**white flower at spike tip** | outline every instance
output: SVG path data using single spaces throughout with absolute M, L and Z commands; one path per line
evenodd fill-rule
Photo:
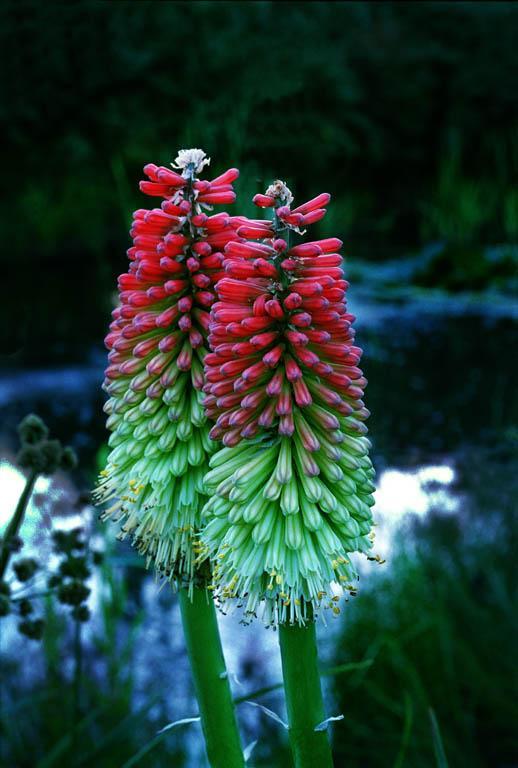
M 180 149 L 178 155 L 173 163 L 171 163 L 172 167 L 177 169 L 184 170 L 190 165 L 194 165 L 195 172 L 200 173 L 205 166 L 210 164 L 211 160 L 202 149 L 193 148 L 191 149 Z
M 265 193 L 266 196 L 277 198 L 286 205 L 290 205 L 293 201 L 294 197 L 291 191 L 286 184 L 286 183 L 281 180 L 276 180 L 268 187 Z

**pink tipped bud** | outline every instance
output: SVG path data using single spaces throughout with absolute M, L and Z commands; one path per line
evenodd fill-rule
M 139 357 L 146 357 L 152 349 L 153 350 L 156 346 L 156 339 L 150 338 L 139 343 L 134 347 L 133 352 L 134 356 Z
M 254 419 L 242 429 L 240 434 L 243 438 L 248 439 L 253 438 L 257 434 L 259 430 L 258 419 Z
M 284 350 L 284 346 L 281 344 L 279 344 L 263 356 L 262 360 L 265 365 L 272 368 L 277 366 L 279 362 L 282 357 Z
M 267 294 L 263 294 L 257 298 L 254 302 L 253 307 L 253 314 L 256 316 L 264 316 L 266 313 L 265 305 L 267 300 Z
M 214 303 L 215 299 L 212 293 L 208 291 L 199 291 L 194 294 L 194 298 L 197 304 L 208 308 Z M 195 277 L 201 276 L 200 274 Z M 205 285 L 201 287 L 206 287 Z
M 164 371 L 169 362 L 169 355 L 161 353 L 159 353 L 151 359 L 147 365 L 146 369 L 150 374 L 158 376 Z
M 178 333 L 174 333 L 166 336 L 161 339 L 158 346 L 160 351 L 165 352 L 171 351 L 178 343 L 181 337 Z
M 273 233 L 272 225 L 245 225 L 238 228 L 237 233 L 240 237 L 248 238 L 253 239 L 260 239 L 265 238 L 272 237 Z
M 190 343 L 186 341 L 179 354 L 177 360 L 177 365 L 180 370 L 188 370 L 191 368 L 192 358 L 192 349 Z
M 254 409 L 262 403 L 265 398 L 264 392 L 260 390 L 255 391 L 247 395 L 241 399 L 239 394 L 241 408 L 246 409 Z
M 276 212 L 279 219 L 288 224 L 297 227 L 301 225 L 303 221 L 303 216 L 300 214 L 296 214 L 291 212 L 288 206 L 283 206 L 278 208 Z
M 265 303 L 265 307 L 266 311 L 270 317 L 277 319 L 284 319 L 284 311 L 280 303 L 277 299 L 271 299 Z
M 290 322 L 294 325 L 298 327 L 307 327 L 311 325 L 312 321 L 312 317 L 310 314 L 303 312 L 293 314 L 290 318 Z
M 277 268 L 271 263 L 262 258 L 258 258 L 253 261 L 253 264 L 257 271 L 261 276 L 268 277 L 277 278 L 278 274 Z
M 193 275 L 192 280 L 193 284 L 198 288 L 206 288 L 210 286 L 211 280 L 209 276 L 205 274 L 201 273 L 197 273 Z M 213 300 L 212 293 L 211 296 L 211 304 Z
M 206 242 L 202 241 L 197 241 L 192 246 L 192 251 L 197 254 L 201 256 L 207 256 L 211 254 L 212 250 L 210 245 Z
M 209 192 L 205 194 L 200 194 L 198 198 L 198 202 L 202 202 L 210 204 L 230 204 L 236 201 L 236 194 L 232 191 L 226 191 L 224 192 Z
M 176 306 L 172 306 L 161 313 L 156 317 L 156 327 L 160 327 L 164 328 L 169 326 L 178 315 L 179 314 L 178 310 Z
M 211 188 L 211 185 L 209 181 L 203 180 L 197 180 L 194 184 L 194 188 L 201 193 L 206 192 Z
M 310 340 L 306 334 L 296 331 L 290 330 L 286 330 L 284 334 L 287 340 L 292 344 L 296 346 L 306 346 Z
M 242 378 L 246 381 L 254 381 L 258 379 L 266 370 L 266 366 L 262 359 L 260 361 L 249 367 L 242 373 Z
M 269 427 L 273 424 L 275 417 L 275 402 L 273 401 L 266 406 L 259 417 L 258 422 L 259 425 L 265 427 Z
M 196 259 L 193 257 L 189 257 L 186 262 L 186 265 L 188 269 L 191 273 L 194 272 L 198 271 L 200 268 L 200 262 Z
M 286 298 L 283 303 L 286 310 L 291 311 L 296 309 L 301 306 L 303 300 L 301 296 L 297 293 L 290 293 Z
M 326 209 L 317 209 L 303 216 L 301 222 L 300 222 L 303 226 L 310 225 L 319 221 L 326 215 Z
M 239 170 L 235 168 L 230 168 L 222 174 L 217 177 L 210 182 L 211 186 L 215 186 L 223 184 L 230 184 L 234 182 L 239 176 Z
M 251 337 L 250 342 L 254 347 L 261 348 L 265 347 L 269 345 L 275 341 L 278 336 L 278 331 L 273 331 L 269 332 L 255 335 Z
M 276 406 L 276 413 L 281 416 L 293 413 L 292 412 L 292 402 L 291 395 L 289 387 L 285 385 L 282 389 L 281 393 L 278 399 Z
M 171 196 L 173 194 L 174 188 L 169 185 L 165 184 L 161 184 L 148 181 L 142 181 L 139 183 L 139 187 L 142 192 L 150 196 L 167 197 Z
M 295 428 L 294 429 L 293 414 L 289 413 L 280 417 L 278 432 L 280 435 L 287 436 L 293 435 Z
M 275 204 L 275 198 L 262 194 L 256 194 L 253 199 L 253 203 L 259 207 L 264 208 L 273 207 Z
M 289 255 L 300 258 L 316 256 L 322 253 L 324 253 L 318 243 L 302 243 L 298 245 L 293 247 L 289 251 Z
M 180 311 L 184 313 L 190 311 L 192 307 L 193 301 L 192 296 L 186 296 L 181 298 L 178 302 L 178 307 Z
M 263 257 L 267 258 L 271 256 L 273 252 L 271 248 L 264 244 L 252 242 L 248 242 L 230 241 L 225 247 L 225 254 L 241 257 L 246 259 Z
M 312 404 L 312 398 L 307 386 L 305 382 L 301 379 L 293 382 L 293 388 L 296 402 L 299 407 L 306 407 Z
M 149 163 L 144 166 L 143 171 L 148 177 L 151 181 L 157 181 L 158 179 L 157 172 L 160 167 L 155 164 Z
M 306 280 L 299 280 L 301 281 L 296 281 L 290 285 L 289 290 L 292 290 L 298 294 L 303 297 L 308 297 L 312 296 L 319 295 L 323 292 L 323 287 L 319 282 Z
M 297 381 L 302 378 L 303 375 L 301 369 L 292 357 L 286 354 L 285 358 L 285 362 L 286 376 L 289 382 L 293 382 Z
M 186 185 L 186 180 L 180 175 L 167 168 L 162 167 L 158 169 L 157 174 L 158 181 L 165 184 L 176 187 L 182 187 Z
M 282 389 L 283 384 L 284 380 L 284 372 L 280 368 L 273 376 L 267 384 L 266 389 L 267 394 L 271 397 L 275 397 L 279 395 Z
M 183 280 L 169 280 L 164 283 L 164 289 L 167 295 L 171 295 L 179 292 L 183 290 L 187 286 L 187 282 Z
M 273 241 L 272 245 L 275 251 L 279 253 L 280 253 L 286 250 L 287 246 L 287 242 L 283 239 L 282 238 L 278 238 Z
M 191 329 L 192 325 L 192 321 L 190 315 L 186 314 L 184 315 L 183 315 L 179 318 L 178 325 L 181 330 L 185 332 Z
M 313 352 L 303 347 L 293 347 L 293 352 L 296 356 L 298 360 L 308 367 L 312 367 L 319 363 L 319 357 Z
M 327 193 L 321 193 L 321 194 L 294 209 L 293 213 L 307 214 L 315 210 L 323 208 L 330 202 L 331 196 Z
M 161 204 L 161 209 L 167 214 L 175 216 L 179 216 L 183 213 L 180 206 L 170 200 L 165 199 Z

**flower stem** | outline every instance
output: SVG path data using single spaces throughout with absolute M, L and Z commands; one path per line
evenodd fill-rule
M 306 626 L 282 624 L 278 627 L 286 702 L 288 716 L 290 740 L 295 768 L 333 768 L 332 754 L 326 730 L 315 732 L 315 727 L 325 719 L 324 706 L 319 675 L 315 625 L 311 620 Z
M 192 592 L 192 600 L 187 588 L 180 588 L 179 596 L 185 639 L 190 662 L 209 762 L 212 768 L 244 768 L 244 758 L 219 634 L 215 607 L 212 599 L 205 588 L 193 587 Z
M 10 543 L 13 538 L 17 536 L 23 521 L 27 504 L 30 498 L 38 473 L 33 470 L 28 478 L 13 515 L 9 523 L 3 538 L 3 542 L 1 546 L 0 561 L 0 579 L 2 579 L 6 570 L 11 554 Z

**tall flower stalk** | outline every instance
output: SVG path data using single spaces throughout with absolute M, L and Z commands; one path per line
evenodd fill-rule
M 140 190 L 150 196 L 164 199 L 159 208 L 136 210 L 130 232 L 134 245 L 128 250 L 129 270 L 118 278 L 120 305 L 115 309 L 106 342 L 110 354 L 104 387 L 109 396 L 107 404 L 110 453 L 97 490 L 97 501 L 111 503 L 103 516 L 121 522 L 120 538 L 130 536 L 137 549 L 179 589 L 181 612 L 209 759 L 214 768 L 231 768 L 244 766 L 243 757 L 212 599 L 206 588 L 211 578 L 207 564 L 196 567 L 195 543 L 201 524 L 201 509 L 206 499 L 203 481 L 214 446 L 208 435 L 207 419 L 202 406 L 203 361 L 206 354 L 210 307 L 214 301 L 214 283 L 223 276 L 223 247 L 237 237 L 234 223 L 227 213 L 206 214 L 213 204 L 227 204 L 235 201 L 232 183 L 239 175 L 233 168 L 209 182 L 197 177 L 210 160 L 201 149 L 181 150 L 172 169 L 149 164 L 143 168 L 148 180 L 140 182 Z
M 254 199 L 257 205 L 273 210 L 273 220 L 244 221 L 236 232 L 244 240 L 229 242 L 225 248 L 224 277 L 217 284 L 218 301 L 212 306 L 209 342 L 213 351 L 205 357 L 205 410 L 215 424 L 209 435 L 225 445 L 210 460 L 211 470 L 204 479 L 211 497 L 203 510 L 208 522 L 202 534 L 201 558 L 209 556 L 213 563 L 213 589 L 220 604 L 237 603 L 249 619 L 260 613 L 266 624 L 279 626 L 281 649 L 292 746 L 297 766 L 333 765 L 325 730 L 314 730 L 324 718 L 318 670 L 313 620 L 324 608 L 338 614 L 340 597 L 356 595 L 357 574 L 350 556 L 354 551 L 369 553 L 372 546 L 373 469 L 368 453 L 365 421 L 369 414 L 362 400 L 366 380 L 358 366 L 362 350 L 354 344 L 353 316 L 347 312 L 340 240 L 332 238 L 290 245 L 291 233 L 303 234 L 302 228 L 323 218 L 330 195 L 323 194 L 291 210 L 292 196 L 285 183 L 278 181 Z

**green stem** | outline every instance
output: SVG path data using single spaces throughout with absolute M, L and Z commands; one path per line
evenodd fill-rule
M 17 536 L 22 524 L 27 504 L 30 498 L 38 473 L 34 471 L 32 471 L 26 481 L 26 483 L 15 510 L 14 514 L 9 523 L 3 538 L 3 542 L 0 555 L 0 580 L 2 579 L 6 570 L 11 554 L 10 543 L 11 539 Z
M 194 587 L 192 591 L 192 601 L 188 589 L 183 588 L 179 590 L 179 598 L 186 644 L 190 662 L 209 762 L 212 768 L 244 768 L 244 758 L 219 634 L 215 607 L 212 599 L 206 589 Z
M 306 626 L 290 625 L 279 625 L 279 636 L 287 711 L 288 715 L 290 742 L 296 768 L 333 768 L 332 754 L 326 730 L 316 732 L 314 728 L 325 720 L 325 714 L 318 667 L 318 662 L 315 625 L 311 620 Z

